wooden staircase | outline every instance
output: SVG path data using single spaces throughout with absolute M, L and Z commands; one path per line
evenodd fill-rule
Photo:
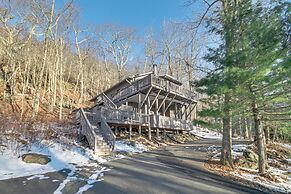
M 106 155 L 111 153 L 115 148 L 115 140 L 116 138 L 114 134 L 111 129 L 106 122 L 105 119 L 101 113 L 99 114 L 93 114 L 89 112 L 86 112 L 81 108 L 79 112 L 81 128 L 81 134 L 85 136 L 86 137 L 89 144 L 90 148 L 94 150 L 95 154 L 100 155 Z

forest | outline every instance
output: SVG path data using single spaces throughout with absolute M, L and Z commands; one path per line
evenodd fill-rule
M 198 107 L 198 119 L 194 120 L 195 125 L 208 128 L 223 134 L 220 162 L 224 165 L 233 166 L 232 138 L 240 136 L 248 140 L 255 140 L 258 157 L 258 170 L 261 175 L 265 174 L 268 167 L 266 145 L 270 142 L 291 142 L 291 61 L 290 57 L 291 29 L 290 2 L 282 0 L 253 1 L 249 0 L 202 0 L 205 9 L 199 14 L 195 14 L 187 21 L 164 20 L 161 30 L 157 33 L 149 27 L 145 34 L 141 35 L 133 27 L 116 24 L 105 24 L 93 26 L 84 26 L 79 18 L 80 10 L 73 0 L 69 0 L 61 5 L 54 0 L 34 0 L 30 1 L 14 0 L 0 0 L 0 104 L 1 130 L 5 132 L 5 123 L 8 119 L 26 122 L 41 120 L 58 120 L 67 121 L 74 118 L 74 110 L 88 105 L 90 99 L 129 75 L 151 71 L 153 64 L 157 64 L 160 74 L 166 73 L 183 82 L 189 90 L 198 92 L 204 97 L 200 99 Z M 196 0 L 183 1 L 183 6 L 191 8 L 197 4 Z

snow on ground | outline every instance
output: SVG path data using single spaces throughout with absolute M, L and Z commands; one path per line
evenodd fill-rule
M 287 149 L 290 149 L 291 151 L 291 144 L 283 143 L 278 143 L 279 145 Z
M 189 132 L 194 135 L 202 138 L 213 139 L 222 139 L 222 134 L 214 131 L 212 131 L 206 128 L 196 127 L 195 128 L 195 129 Z
M 61 180 L 58 187 L 53 194 L 61 194 L 66 185 L 70 182 L 80 180 L 86 183 L 83 187 L 80 187 L 77 193 L 81 194 L 91 188 L 95 182 L 103 181 L 104 172 L 111 170 L 104 167 L 101 167 L 103 163 L 107 161 L 107 159 L 98 156 L 90 149 L 83 148 L 76 144 L 74 145 L 67 145 L 56 142 L 42 140 L 41 142 L 34 143 L 30 146 L 25 146 L 16 142 L 9 142 L 6 146 L 0 147 L 0 180 L 28 176 L 27 181 L 38 178 L 39 180 L 50 178 L 44 175 L 45 173 L 59 171 L 67 168 L 69 171 L 66 178 L 62 181 Z M 125 141 L 119 140 L 121 141 L 116 141 L 116 151 L 121 152 L 115 156 L 111 157 L 110 160 L 117 159 L 125 157 L 122 152 L 139 153 L 147 150 L 146 146 L 136 143 L 134 146 Z M 51 161 L 45 165 L 26 163 L 22 161 L 21 156 L 27 153 L 36 153 L 46 155 L 50 157 Z M 86 178 L 77 176 L 77 174 L 80 170 L 90 168 L 90 176 Z M 53 180 L 53 182 L 59 182 L 59 180 Z M 25 184 L 26 180 L 22 183 Z
M 147 151 L 147 149 L 144 145 L 136 143 L 135 146 L 133 146 L 122 140 L 118 140 L 120 141 L 116 141 L 116 151 L 119 152 L 125 152 L 140 153 L 146 151 Z
M 32 176 L 27 178 L 27 180 L 37 179 L 35 178 L 37 178 L 41 180 L 50 178 L 51 177 L 47 177 L 41 174 L 36 174 L 38 175 L 34 175 Z
M 291 172 L 291 166 L 286 170 L 282 170 L 278 168 L 270 167 L 266 172 L 272 175 L 277 177 L 277 181 L 272 181 L 263 177 L 262 177 L 258 174 L 258 170 L 250 169 L 251 168 L 240 167 L 236 170 L 232 172 L 230 172 L 231 175 L 237 177 L 256 183 L 268 188 L 277 192 L 282 192 L 291 193 L 291 177 L 288 177 L 288 173 L 289 169 Z M 252 145 L 242 144 L 236 144 L 238 145 L 233 145 L 232 149 L 234 158 L 243 156 L 243 151 Z M 213 154 L 212 157 L 216 161 L 219 157 L 220 159 L 221 151 L 220 153 L 221 147 L 219 146 L 212 145 L 207 149 Z M 291 159 L 287 159 L 288 163 Z M 276 160 L 274 159 L 268 159 L 271 160 Z
M 232 154 L 234 158 L 235 158 L 239 156 L 243 156 L 243 151 L 247 149 L 249 145 L 245 144 L 236 144 L 238 145 L 233 145 L 232 148 Z M 217 146 L 213 145 L 209 147 L 208 146 L 208 151 L 211 151 L 213 155 L 212 157 L 215 158 L 220 158 L 221 154 L 221 146 Z
M 85 186 L 80 187 L 77 193 L 75 194 L 81 194 L 86 191 L 92 187 L 93 187 L 93 184 L 99 181 L 102 181 L 101 177 L 105 176 L 104 175 L 104 172 L 108 171 L 111 169 L 107 169 L 103 167 L 100 171 L 97 171 L 91 175 L 87 181 L 87 184 L 83 185 Z
M 68 147 L 59 143 L 54 143 L 46 141 L 43 141 L 39 143 L 35 143 L 30 147 L 22 147 L 17 155 L 15 155 L 15 151 L 8 148 L 4 148 L 0 154 L 0 180 L 13 178 L 33 175 L 46 173 L 56 171 L 63 169 L 67 169 L 74 170 L 75 166 L 90 165 L 94 164 L 92 162 L 92 157 L 90 152 L 87 152 L 76 146 L 72 146 Z M 42 154 L 50 156 L 51 161 L 46 165 L 34 164 L 30 164 L 23 162 L 20 156 L 26 153 L 35 153 Z M 105 162 L 102 158 L 94 156 L 93 160 L 94 159 L 100 162 Z
M 277 168 L 270 167 L 270 168 L 268 171 L 268 173 L 270 173 L 278 176 L 276 176 L 278 180 L 276 181 L 272 181 L 268 180 L 263 177 L 262 177 L 256 172 L 252 172 L 255 170 L 249 169 L 244 169 L 244 171 L 243 173 L 239 173 L 235 172 L 231 173 L 233 175 L 244 179 L 261 185 L 274 191 L 278 192 L 291 193 L 291 179 L 290 177 L 286 177 L 286 171 L 280 170 Z

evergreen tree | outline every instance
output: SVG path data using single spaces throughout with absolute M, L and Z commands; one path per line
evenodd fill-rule
M 221 44 L 216 48 L 209 49 L 206 59 L 215 65 L 215 70 L 206 77 L 197 83 L 196 86 L 201 87 L 211 98 L 215 97 L 223 97 L 222 106 L 211 107 L 223 118 L 223 131 L 222 154 L 221 163 L 232 165 L 231 156 L 231 114 L 244 116 L 252 114 L 253 117 L 258 149 L 259 161 L 259 172 L 264 175 L 266 167 L 265 138 L 262 124 L 270 123 L 275 115 L 285 116 L 287 121 L 290 120 L 290 85 L 290 58 L 287 54 L 290 29 L 289 15 L 290 4 L 279 1 L 274 1 L 262 4 L 259 0 L 255 3 L 250 0 L 243 1 L 231 0 L 222 0 L 221 3 L 222 7 L 219 7 L 209 21 L 209 31 L 221 37 Z M 240 110 L 244 107 L 250 107 L 245 110 Z

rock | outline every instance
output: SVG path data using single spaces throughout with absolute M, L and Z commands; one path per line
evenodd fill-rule
M 52 160 L 48 157 L 50 156 L 39 154 L 33 153 L 30 153 L 22 155 L 22 161 L 26 162 L 27 163 L 35 163 L 39 164 L 44 165 L 50 162 Z
M 130 157 L 134 154 L 132 152 L 120 151 L 115 152 L 118 154 L 119 154 Z
M 128 145 L 135 147 L 136 147 L 136 142 L 134 141 L 129 141 Z
M 289 165 L 291 165 L 291 159 L 289 158 L 290 159 L 285 159 L 284 162 Z
M 243 152 L 243 156 L 247 159 L 246 160 L 253 162 L 257 162 L 258 160 L 258 155 L 256 153 L 249 149 L 245 149 Z

